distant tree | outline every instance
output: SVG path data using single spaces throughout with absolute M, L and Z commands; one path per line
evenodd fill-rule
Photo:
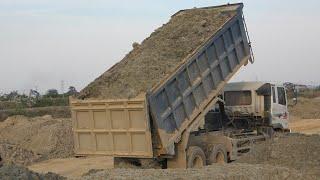
M 8 94 L 5 94 L 4 97 L 5 100 L 8 101 L 14 101 L 18 99 L 20 95 L 19 95 L 18 91 L 12 91 Z
M 66 95 L 71 96 L 78 94 L 78 92 L 74 86 L 70 86 L 68 92 L 67 91 Z
M 3 93 L 1 93 L 0 96 L 0 101 L 5 101 L 5 98 Z
M 58 90 L 54 89 L 51 89 L 47 90 L 47 91 L 45 95 L 45 97 L 56 98 L 59 96 Z

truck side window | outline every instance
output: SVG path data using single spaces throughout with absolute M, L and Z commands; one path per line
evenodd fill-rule
M 276 103 L 275 88 L 273 87 L 272 87 L 272 91 L 273 103 Z
M 285 92 L 284 88 L 280 87 L 277 87 L 278 95 L 278 100 L 279 104 L 284 105 L 286 105 L 286 101 Z
M 226 106 L 235 106 L 250 105 L 252 104 L 252 100 L 251 91 L 225 91 L 224 95 L 225 101 Z

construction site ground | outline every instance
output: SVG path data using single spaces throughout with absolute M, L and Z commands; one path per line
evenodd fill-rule
M 22 116 L 13 116 L 0 123 L 0 154 L 5 165 L 0 168 L 0 177 L 27 177 L 31 175 L 35 177 L 45 177 L 48 179 L 63 179 L 63 177 L 78 179 L 90 179 L 95 178 L 106 179 L 157 179 L 161 178 L 172 179 L 188 179 L 192 178 L 227 179 L 320 179 L 320 122 L 318 101 L 320 102 L 319 98 L 313 99 L 302 99 L 303 106 L 299 103 L 295 106 L 290 108 L 290 127 L 294 133 L 281 135 L 269 141 L 256 145 L 251 152 L 237 161 L 228 164 L 208 166 L 201 169 L 190 169 L 184 170 L 168 169 L 164 170 L 158 169 L 137 169 L 127 168 L 115 169 L 113 165 L 113 157 L 97 157 L 75 158 L 73 154 L 73 137 L 71 125 L 71 120 L 68 118 L 53 118 L 50 116 L 46 116 L 30 118 Z

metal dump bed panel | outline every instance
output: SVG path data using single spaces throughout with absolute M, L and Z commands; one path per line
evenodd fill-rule
M 148 111 L 145 99 L 139 99 L 135 100 L 117 100 L 113 101 L 85 100 L 70 100 L 72 111 L 73 127 L 75 146 L 75 151 L 76 155 L 108 155 L 126 157 L 152 157 L 153 155 L 150 129 L 149 124 Z
M 242 6 L 240 6 L 237 15 L 228 22 L 201 48 L 197 51 L 188 59 L 185 62 L 169 79 L 149 93 L 149 99 L 150 109 L 152 113 L 152 117 L 157 127 L 163 147 L 166 154 L 174 154 L 173 147 L 174 143 L 178 141 L 182 133 L 197 117 L 206 107 L 219 93 L 226 83 L 241 66 L 251 61 L 250 48 L 242 15 Z

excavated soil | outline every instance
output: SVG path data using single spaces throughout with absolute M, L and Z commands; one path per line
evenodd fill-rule
M 169 22 L 156 30 L 146 39 L 140 45 L 136 43 L 133 44 L 134 49 L 119 62 L 99 77 L 80 92 L 79 99 L 86 99 L 90 98 L 99 99 L 132 98 L 145 93 L 154 86 L 175 70 L 184 59 L 198 48 L 213 35 L 229 20 L 237 14 L 232 5 L 228 7 L 202 9 L 193 9 L 182 11 L 173 16 Z
M 8 163 L 12 163 L 26 166 L 27 165 L 31 164 L 40 160 L 41 156 L 40 156 L 33 152 L 29 150 L 23 148 L 16 144 L 12 144 L 7 142 L 1 141 L 0 142 L 0 157 L 1 157 L 3 162 Z
M 157 169 L 159 170 L 151 169 L 123 169 L 97 170 L 93 170 L 83 177 L 81 178 L 86 180 L 93 179 L 143 179 L 147 180 L 160 179 L 216 179 L 218 180 L 222 179 L 227 180 L 236 180 L 240 179 L 253 180 L 259 179 L 260 180 L 267 180 L 274 179 L 272 180 L 283 179 L 315 179 L 314 177 L 308 176 L 304 176 L 300 173 L 298 171 L 283 167 L 274 166 L 268 165 L 259 165 L 241 164 L 233 163 L 235 164 L 215 165 L 209 166 L 199 169 Z
M 52 173 L 41 174 L 31 171 L 26 168 L 25 167 L 12 164 L 7 164 L 0 167 L 0 179 L 9 180 L 16 180 L 20 179 L 25 180 L 63 180 L 67 178 L 65 178 L 59 175 Z
M 273 139 L 264 143 L 256 145 L 252 151 L 235 162 L 257 164 L 266 164 L 291 168 L 295 169 L 300 172 L 306 175 L 312 175 L 320 178 L 320 135 L 287 134 Z
M 37 161 L 55 158 L 63 158 L 73 156 L 73 138 L 71 121 L 69 118 L 63 119 L 55 119 L 50 116 L 46 116 L 31 118 L 20 116 L 13 116 L 0 123 L 0 155 L 5 163 L 12 162 L 23 165 L 27 165 Z

